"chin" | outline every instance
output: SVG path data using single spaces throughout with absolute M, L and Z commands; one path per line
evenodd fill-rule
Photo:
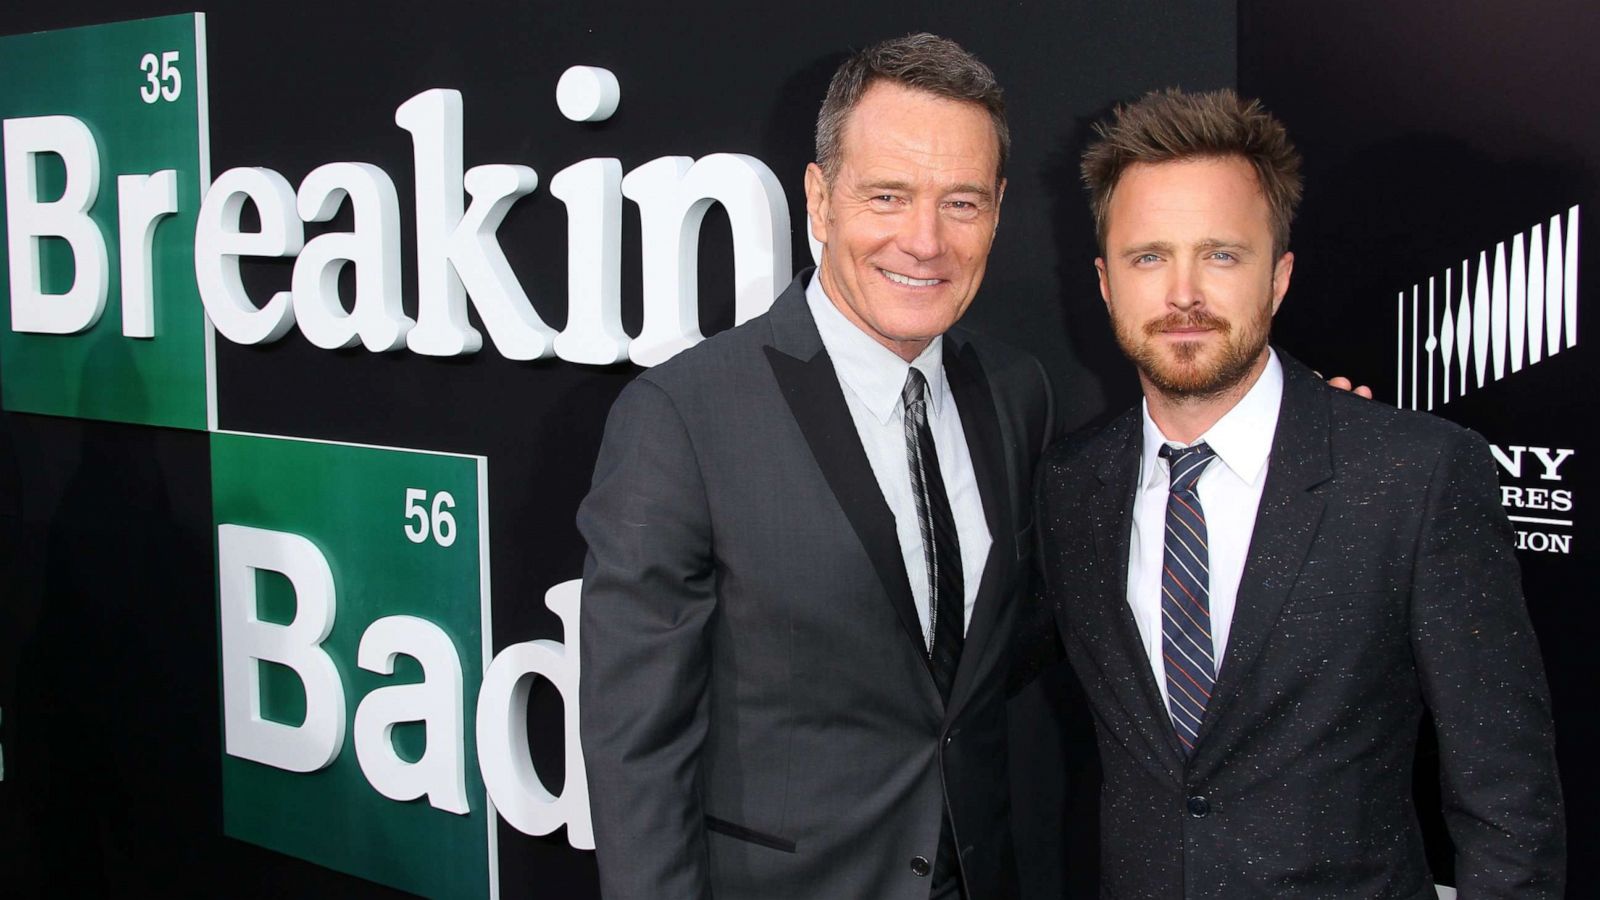
M 899 342 L 928 341 L 944 333 L 955 322 L 945 317 L 933 317 L 911 315 L 900 317 L 887 323 L 883 333 L 890 335 L 892 339 Z
M 1139 364 L 1147 379 L 1168 396 L 1201 399 L 1213 397 L 1224 393 L 1235 387 L 1246 377 L 1253 366 L 1255 357 L 1244 353 L 1228 354 L 1217 350 L 1210 352 L 1196 344 L 1186 344 L 1170 352 L 1155 351 Z

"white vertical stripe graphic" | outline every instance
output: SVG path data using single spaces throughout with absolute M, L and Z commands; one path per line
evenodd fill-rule
M 1417 393 L 1418 380 L 1419 348 L 1416 341 L 1413 341 L 1411 359 L 1411 393 L 1414 398 Z M 1412 291 L 1411 321 L 1413 335 L 1418 334 L 1419 300 L 1419 291 L 1418 286 L 1414 285 Z
M 1473 337 L 1474 369 L 1476 377 L 1475 387 L 1480 388 L 1485 387 L 1490 351 L 1491 335 L 1490 330 L 1491 308 L 1488 272 L 1487 250 L 1479 254 L 1478 268 L 1473 295 Z
M 1496 245 L 1491 278 L 1491 354 L 1493 379 L 1497 381 L 1503 379 L 1506 372 L 1506 360 L 1508 321 L 1508 306 L 1505 243 L 1501 242 Z
M 1425 344 L 1427 352 L 1427 377 L 1428 395 L 1427 409 L 1432 410 L 1434 405 L 1434 367 L 1433 358 L 1437 345 L 1437 341 L 1434 333 L 1435 313 L 1435 279 L 1430 276 L 1428 291 L 1428 333 Z
M 1545 286 L 1543 233 L 1541 224 L 1535 224 L 1530 232 L 1529 249 L 1529 265 L 1527 279 L 1527 321 L 1529 357 L 1529 365 L 1537 364 L 1542 358 L 1544 344 Z
M 1428 275 L 1425 320 L 1421 279 L 1411 286 L 1409 326 L 1406 290 L 1396 294 L 1396 407 L 1432 410 L 1577 345 L 1579 205 L 1571 208 L 1493 245 L 1461 260 L 1458 291 L 1455 266 L 1445 269 L 1440 292 L 1438 275 Z
M 1578 206 L 1574 205 L 1568 212 L 1568 225 L 1564 272 L 1565 346 L 1569 348 L 1576 346 L 1577 338 L 1578 312 L 1577 306 L 1578 252 Z
M 1510 264 L 1509 325 L 1508 329 L 1510 358 L 1508 367 L 1512 373 L 1522 370 L 1526 331 L 1526 274 L 1523 235 L 1519 234 L 1513 238 Z
M 1462 265 L 1461 292 L 1457 318 L 1457 337 L 1459 378 L 1457 392 L 1458 397 L 1465 394 L 1467 390 L 1467 371 L 1469 367 L 1471 328 L 1472 319 L 1471 312 L 1469 264 L 1468 260 L 1464 259 Z
M 1444 311 L 1441 332 L 1443 370 L 1441 379 L 1443 384 L 1441 405 L 1449 402 L 1453 353 L 1455 346 L 1455 327 L 1451 304 L 1452 295 L 1451 288 L 1452 269 L 1447 269 L 1445 273 L 1444 302 Z
M 1563 276 L 1563 247 L 1560 215 L 1551 217 L 1546 270 L 1546 345 L 1547 355 L 1554 356 L 1560 351 L 1559 335 L 1562 310 Z

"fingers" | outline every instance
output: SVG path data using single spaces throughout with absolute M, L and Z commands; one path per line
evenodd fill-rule
M 1339 390 L 1350 391 L 1366 399 L 1372 399 L 1373 395 L 1371 388 L 1365 385 L 1357 386 L 1353 386 L 1351 380 L 1342 376 L 1337 376 L 1327 380 L 1329 385 Z

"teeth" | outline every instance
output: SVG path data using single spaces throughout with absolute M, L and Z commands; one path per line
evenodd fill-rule
M 913 278 L 889 271 L 880 269 L 887 278 L 896 283 L 909 286 L 931 286 L 940 283 L 940 279 L 919 279 Z

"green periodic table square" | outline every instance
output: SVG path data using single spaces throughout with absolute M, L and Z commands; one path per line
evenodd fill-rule
M 228 604 L 225 535 L 243 529 L 312 545 L 331 573 L 334 615 L 321 649 L 337 668 L 344 706 L 342 746 L 329 764 L 308 772 L 291 771 L 225 753 L 222 762 L 224 832 L 230 836 L 367 879 L 430 897 L 489 897 L 495 895 L 495 822 L 478 763 L 473 714 L 489 650 L 486 458 L 215 431 L 211 436 L 214 520 L 217 528 L 220 603 Z M 358 649 L 375 621 L 394 617 L 418 618 L 448 638 L 459 661 L 460 697 L 466 724 L 457 750 L 464 761 L 466 813 L 437 808 L 425 797 L 402 801 L 378 793 L 363 768 L 358 737 L 358 708 L 376 691 L 425 680 L 437 685 L 456 673 L 429 671 L 402 650 L 391 676 L 358 667 Z M 250 660 L 259 679 L 260 718 L 298 727 L 306 720 L 306 686 L 290 667 Z M 290 580 L 264 566 L 252 571 L 255 618 L 286 626 L 302 611 Z M 389 736 L 398 757 L 413 763 L 429 748 L 422 722 L 398 724 Z M 223 609 L 224 721 L 228 720 L 226 631 L 230 620 Z
M 96 196 L 87 213 L 105 246 L 107 291 L 104 309 L 88 327 L 71 334 L 18 331 L 13 301 L 19 292 L 39 290 L 46 296 L 64 294 L 74 283 L 79 264 L 67 239 L 18 228 L 22 198 L 8 196 L 6 183 L 24 184 L 31 164 L 37 203 L 49 203 L 61 197 L 69 176 L 63 156 L 51 152 L 25 153 L 13 146 L 6 155 L 9 176 L 0 185 L 5 240 L 0 242 L 0 403 L 8 410 L 204 430 L 215 425 L 213 338 L 195 283 L 193 247 L 197 212 L 209 179 L 204 14 L 188 14 L 0 38 L 0 119 L 14 121 L 71 116 L 91 134 L 99 164 Z M 148 249 L 153 302 L 153 337 L 124 335 L 118 175 L 151 175 L 166 170 L 175 171 L 177 212 L 157 218 Z M 38 259 L 38 284 L 27 287 L 14 283 L 19 273 L 14 247 Z

